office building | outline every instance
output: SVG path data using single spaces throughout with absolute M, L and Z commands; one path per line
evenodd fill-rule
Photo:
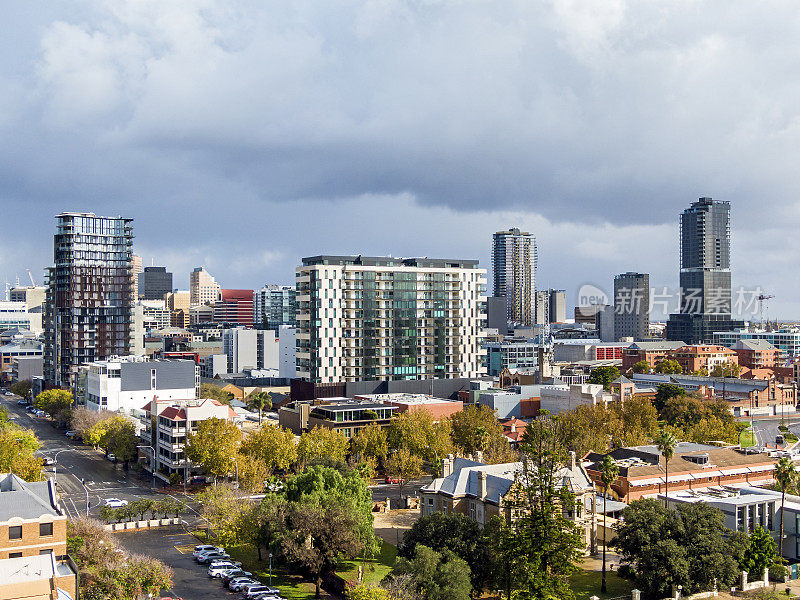
M 596 305 L 595 322 L 595 327 L 597 334 L 601 341 L 606 342 L 614 342 L 618 340 L 614 330 L 614 311 L 611 305 L 604 304 L 602 305 Z
M 614 280 L 614 334 L 618 339 L 631 337 L 635 340 L 642 340 L 649 337 L 650 292 L 649 274 L 643 273 L 628 272 L 616 276 Z
M 42 333 L 42 316 L 41 312 L 34 314 L 28 313 L 28 308 L 25 302 L 19 301 L 0 301 L 0 332 L 18 329 L 25 329 L 35 333 Z
M 54 237 L 54 266 L 47 269 L 47 286 L 45 318 L 45 380 L 54 385 L 68 385 L 78 365 L 114 356 L 123 356 L 130 353 L 132 317 L 131 263 L 133 232 L 133 219 L 100 217 L 90 213 L 62 213 L 57 216 L 57 231 Z
M 713 343 L 732 348 L 738 341 L 751 340 L 757 341 L 758 340 L 766 341 L 778 349 L 782 360 L 792 359 L 800 355 L 800 328 L 783 328 L 777 331 L 751 331 L 743 329 L 734 331 L 716 332 L 712 335 Z
M 44 305 L 46 293 L 46 287 L 42 286 L 32 285 L 33 286 L 15 287 L 10 290 L 9 300 L 12 302 L 21 302 L 25 304 L 30 324 L 29 330 L 37 334 L 43 333 L 43 323 Z M 4 328 L 1 322 L 0 324 L 0 329 Z
M 280 362 L 280 346 L 274 330 L 257 330 L 239 327 L 222 330 L 222 344 L 223 352 L 227 358 L 228 373 L 241 373 L 245 370 L 278 370 Z
M 166 294 L 172 292 L 173 288 L 173 273 L 167 272 L 166 267 L 154 266 L 144 267 L 143 272 L 138 275 L 138 288 L 139 298 L 145 300 L 159 300 L 163 301 Z
M 487 375 L 497 377 L 504 369 L 513 369 L 521 371 L 536 371 L 538 364 L 538 345 L 531 340 L 520 338 L 486 344 Z
M 353 256 L 316 256 L 304 258 L 296 273 L 298 286 L 297 353 L 298 377 L 317 383 L 367 380 L 475 377 L 483 375 L 485 350 L 480 347 L 485 323 L 485 272 L 474 260 L 456 260 Z
M 0 382 L 7 383 L 13 380 L 11 372 L 14 361 L 23 358 L 34 358 L 41 359 L 43 356 L 43 346 L 41 342 L 33 339 L 20 339 L 1 346 L 0 347 Z
M 281 325 L 278 329 L 279 365 L 279 378 L 292 379 L 296 377 L 296 370 L 297 366 L 296 361 L 296 328 L 288 325 Z
M 167 308 L 164 300 L 140 300 L 136 302 L 135 308 L 137 309 L 141 307 L 143 320 L 143 328 L 145 332 L 171 327 L 171 313 Z
M 233 327 L 243 326 L 248 327 L 253 327 L 253 290 L 240 290 L 220 289 L 219 299 L 214 304 L 213 322 Z
M 535 317 L 534 306 L 535 281 L 537 261 L 537 251 L 535 237 L 527 232 L 521 232 L 517 227 L 506 231 L 501 231 L 494 234 L 492 251 L 493 269 L 493 296 L 505 298 L 506 321 L 527 326 L 532 325 Z
M 296 299 L 296 289 L 292 286 L 266 285 L 253 293 L 253 323 L 268 329 L 277 329 L 282 325 L 295 325 Z
M 211 274 L 202 267 L 196 267 L 190 274 L 190 300 L 191 306 L 195 306 L 214 303 L 218 300 L 220 293 L 220 286 Z
M 155 397 L 165 400 L 192 399 L 197 397 L 199 386 L 199 370 L 193 360 L 156 360 L 148 361 L 142 358 L 129 356 L 98 361 L 79 367 L 75 392 L 76 402 L 94 411 L 106 410 L 132 416 L 140 416 L 142 407 Z
M 566 294 L 565 290 L 559 290 L 550 289 L 546 290 L 540 290 L 535 292 L 535 324 L 540 325 L 563 323 L 566 321 Z
M 681 293 L 680 312 L 670 315 L 666 330 L 667 339 L 684 341 L 690 344 L 711 342 L 714 331 L 730 331 L 743 327 L 743 321 L 732 321 L 731 314 L 730 226 L 730 203 L 703 197 L 682 212 L 680 219 L 680 281 Z

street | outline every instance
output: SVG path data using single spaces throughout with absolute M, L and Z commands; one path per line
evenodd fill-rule
M 41 443 L 40 453 L 55 459 L 56 465 L 45 467 L 45 472 L 51 476 L 55 473 L 57 488 L 60 494 L 61 504 L 68 517 L 73 518 L 87 514 L 87 497 L 89 505 L 88 513 L 91 517 L 98 518 L 102 501 L 107 498 L 118 498 L 130 502 L 142 499 L 163 499 L 166 495 L 153 487 L 152 477 L 147 473 L 136 474 L 131 470 L 126 472 L 121 465 L 108 461 L 102 452 L 66 437 L 63 430 L 53 427 L 49 420 L 33 416 L 17 403 L 19 396 L 2 396 L 3 404 L 9 411 L 11 420 L 17 425 L 34 431 Z M 181 494 L 173 497 L 185 503 L 185 498 Z
M 777 446 L 776 441 L 776 436 L 783 433 L 778 429 L 782 422 L 788 427 L 791 432 L 800 437 L 800 416 L 785 417 L 782 421 L 781 417 L 772 417 L 768 419 L 753 419 L 753 429 L 756 439 L 756 446 L 762 447 L 768 444 L 773 448 Z M 784 443 L 780 448 L 786 447 Z

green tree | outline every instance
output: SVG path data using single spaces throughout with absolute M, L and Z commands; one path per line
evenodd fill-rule
M 775 479 L 781 492 L 780 534 L 780 545 L 779 556 L 783 557 L 784 517 L 785 493 L 789 489 L 797 482 L 797 471 L 793 461 L 787 457 L 783 457 L 776 463 L 774 473 Z
M 654 369 L 655 373 L 664 374 L 683 374 L 683 367 L 675 360 L 665 358 L 661 360 L 656 363 Z
M 349 588 L 346 591 L 346 596 L 347 600 L 392 600 L 387 590 L 378 587 L 360 584 Z
M 360 534 L 361 518 L 349 505 L 326 502 L 322 505 L 303 503 L 291 503 L 288 508 L 286 533 L 281 542 L 283 552 L 289 560 L 303 567 L 312 577 L 315 585 L 316 597 L 320 597 L 321 582 L 324 575 L 334 570 L 338 561 L 342 557 L 352 559 L 357 557 L 364 549 L 364 541 Z
M 451 440 L 452 423 L 450 419 L 443 419 L 437 422 L 433 418 L 427 411 L 409 411 L 398 415 L 393 418 L 387 431 L 387 441 L 389 449 L 396 450 L 406 448 L 413 454 L 422 458 L 432 464 L 435 470 L 439 468 L 440 461 L 449 454 L 453 453 L 453 444 Z
M 565 449 L 560 443 L 557 430 L 559 423 L 557 419 L 548 419 L 546 413 L 539 419 L 529 424 L 521 444 L 521 453 L 528 459 L 522 462 L 522 469 L 515 486 L 515 494 L 509 495 L 508 503 L 511 509 L 519 511 L 520 515 L 514 524 L 518 542 L 518 559 L 522 566 L 523 579 L 520 583 L 522 598 L 544 598 L 553 597 L 571 600 L 574 596 L 568 582 L 570 576 L 578 567 L 579 551 L 582 546 L 581 537 L 577 527 L 565 514 L 563 507 L 574 506 L 575 499 L 570 489 L 563 485 L 558 473 L 568 461 Z
M 492 589 L 500 589 L 505 590 L 507 600 L 512 600 L 512 590 L 520 588 L 520 582 L 524 580 L 524 567 L 518 559 L 517 548 L 517 538 L 514 529 L 504 518 L 493 516 L 483 528 L 481 548 L 473 554 L 472 560 L 468 560 L 472 569 L 473 588 L 482 589 L 486 584 Z M 476 568 L 482 573 L 486 573 L 485 584 L 476 584 Z M 476 558 L 480 563 L 475 566 Z
M 742 569 L 753 575 L 752 579 L 760 578 L 765 570 L 780 562 L 776 549 L 776 544 L 770 533 L 758 525 L 749 537 L 749 544 L 743 558 Z
M 31 388 L 31 380 L 22 380 L 14 383 L 10 386 L 11 392 L 23 398 L 28 398 Z
M 410 559 L 414 556 L 416 548 L 421 545 L 439 552 L 449 550 L 467 562 L 470 567 L 473 587 L 480 590 L 492 576 L 492 569 L 499 565 L 492 562 L 491 542 L 501 546 L 499 523 L 492 523 L 493 528 L 485 532 L 476 521 L 461 513 L 446 515 L 439 511 L 416 519 L 410 530 L 405 533 L 398 549 L 399 555 Z M 496 576 L 505 583 L 504 573 Z
M 58 389 L 52 389 L 41 392 L 34 401 L 34 405 L 45 412 L 53 418 L 60 413 L 70 408 L 74 402 L 74 397 L 70 391 Z
M 668 504 L 668 489 L 669 467 L 669 462 L 673 457 L 675 448 L 677 445 L 678 441 L 672 433 L 662 430 L 654 441 L 659 452 L 661 453 L 665 460 L 665 505 Z
M 736 363 L 728 362 L 724 364 L 719 364 L 715 365 L 711 371 L 710 375 L 713 377 L 738 377 L 740 372 L 740 366 Z
M 620 376 L 619 370 L 613 366 L 601 366 L 594 369 L 591 374 L 589 379 L 589 383 L 603 385 L 604 389 L 608 390 L 610 388 L 610 384 Z
M 234 398 L 233 394 L 224 390 L 220 387 L 209 383 L 201 383 L 200 390 L 200 398 L 216 400 L 229 406 Z
M 297 447 L 293 433 L 289 430 L 267 423 L 246 436 L 241 447 L 241 452 L 248 455 L 256 456 L 264 462 L 271 473 L 277 470 L 287 470 L 298 460 Z
M 633 373 L 641 374 L 650 373 L 650 365 L 645 359 L 634 364 L 632 368 Z
M 115 415 L 103 423 L 105 424 L 104 430 L 99 442 L 100 447 L 104 449 L 107 454 L 114 454 L 121 462 L 126 463 L 135 459 L 137 455 L 137 443 L 139 439 L 136 435 L 134 423 L 127 417 L 119 415 Z
M 272 395 L 268 392 L 258 392 L 260 393 L 251 394 L 247 399 L 247 406 L 252 410 L 257 410 L 259 417 L 259 425 L 262 425 L 262 415 L 264 410 L 269 410 L 273 407 L 272 400 Z
M 600 465 L 600 478 L 604 488 L 604 499 L 603 528 L 604 532 L 603 541 L 602 572 L 601 592 L 605 594 L 607 590 L 606 581 L 606 550 L 607 542 L 606 538 L 607 532 L 607 528 L 605 502 L 608 498 L 608 492 L 609 488 L 616 480 L 619 474 L 619 467 L 610 455 L 605 455 Z
M 297 450 L 298 463 L 303 466 L 316 462 L 339 463 L 345 461 L 349 445 L 347 438 L 336 430 L 318 426 L 301 435 Z
M 358 430 L 355 436 L 350 439 L 351 453 L 362 459 L 370 458 L 377 460 L 382 460 L 387 456 L 388 450 L 388 435 L 386 429 L 382 428 L 376 423 L 372 423 Z
M 42 464 L 41 456 L 36 453 L 41 444 L 33 431 L 19 427 L 10 421 L 2 420 L 0 424 L 0 472 L 7 473 L 12 473 L 27 481 L 37 481 L 41 480 Z
M 651 597 L 664 597 L 673 586 L 681 585 L 687 594 L 710 590 L 715 578 L 721 587 L 732 585 L 737 579 L 737 564 L 732 552 L 733 546 L 725 542 L 724 516 L 720 510 L 703 503 L 681 505 L 676 509 L 666 507 L 654 499 L 633 501 L 625 511 L 624 520 L 618 523 L 616 545 L 624 562 L 634 566 L 637 586 Z
M 215 481 L 219 477 L 231 475 L 235 468 L 236 458 L 238 454 L 242 439 L 242 432 L 237 426 L 223 419 L 212 418 L 201 421 L 194 432 L 187 434 L 185 454 L 188 460 L 196 464 L 201 465 L 205 472 L 213 476 Z
M 392 453 L 387 460 L 385 467 L 387 475 L 397 477 L 401 501 L 403 488 L 406 482 L 417 479 L 422 475 L 423 471 L 422 459 L 418 456 L 411 454 L 409 450 L 404 448 Z
M 225 546 L 237 545 L 246 541 L 241 525 L 242 514 L 247 511 L 250 505 L 242 500 L 242 496 L 230 485 L 225 483 L 207 488 L 197 496 L 202 504 L 202 513 L 210 525 L 216 539 Z
M 398 575 L 411 575 L 424 600 L 468 600 L 472 591 L 469 565 L 462 559 L 447 549 L 438 552 L 421 544 L 416 546 L 414 555 L 412 559 L 399 558 L 392 572 Z
M 478 451 L 482 452 L 484 463 L 495 464 L 514 461 L 516 457 L 510 448 L 508 439 L 504 435 L 502 426 L 491 408 L 484 405 L 469 405 L 459 412 L 452 415 L 452 444 L 464 454 L 470 454 L 474 456 Z
M 658 385 L 654 401 L 655 406 L 658 411 L 662 410 L 669 399 L 687 395 L 686 391 L 678 385 L 663 383 Z

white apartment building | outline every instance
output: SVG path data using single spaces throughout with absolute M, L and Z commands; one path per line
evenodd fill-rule
M 297 295 L 297 376 L 318 383 L 365 380 L 479 377 L 485 373 L 485 351 L 481 346 L 486 317 L 485 306 L 486 270 L 478 268 L 478 262 L 473 260 L 347 256 L 316 256 L 304 259 L 296 271 Z
M 287 325 L 281 325 L 278 330 L 279 362 L 279 377 L 291 379 L 296 377 L 296 327 Z
M 613 400 L 613 396 L 604 390 L 601 384 L 584 384 L 560 385 L 540 385 L 540 408 L 554 415 L 573 410 L 581 405 L 592 406 L 601 403 L 606 404 Z
M 216 302 L 219 298 L 220 294 L 220 286 L 212 275 L 202 267 L 196 267 L 190 274 L 190 302 L 192 306 L 208 304 Z
M 156 472 L 165 478 L 174 473 L 187 477 L 194 473 L 194 465 L 186 460 L 184 453 L 185 443 L 187 434 L 195 430 L 200 422 L 212 418 L 217 418 L 233 422 L 241 422 L 241 418 L 228 406 L 211 399 L 182 399 L 164 400 L 160 399 L 151 401 L 142 407 L 143 412 L 140 416 L 141 437 L 143 447 L 140 456 L 146 456 L 150 472 L 155 467 Z
M 164 329 L 170 327 L 170 312 L 164 300 L 138 300 L 136 306 L 142 306 L 143 324 L 144 331 L 150 331 L 160 329 Z
M 27 329 L 35 333 L 43 333 L 42 320 L 42 312 L 34 313 L 29 312 L 26 302 L 22 301 L 0 301 L 0 331 L 5 331 L 13 329 Z
M 158 360 L 148 361 L 142 357 L 128 356 L 126 357 L 114 357 L 79 367 L 75 393 L 76 401 L 95 411 L 106 410 L 132 416 L 138 416 L 144 406 L 155 398 L 166 400 L 193 399 L 197 397 L 199 388 L 199 371 L 194 362 L 189 360 Z

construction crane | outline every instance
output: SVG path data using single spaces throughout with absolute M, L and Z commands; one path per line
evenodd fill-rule
M 761 328 L 763 329 L 765 328 L 764 315 L 764 303 L 768 300 L 773 298 L 776 296 L 772 295 L 760 294 L 757 298 L 759 304 L 760 316 Z
M 27 269 L 27 272 L 29 276 L 29 278 L 33 287 L 37 287 L 37 284 L 34 278 L 30 269 Z

